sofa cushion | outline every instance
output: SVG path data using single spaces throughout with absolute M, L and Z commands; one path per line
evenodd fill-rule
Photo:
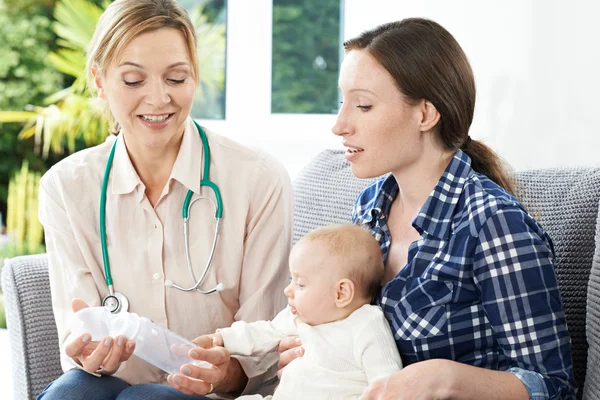
M 582 395 L 587 365 L 586 316 L 586 300 L 589 274 L 596 246 L 594 241 L 600 196 L 600 167 L 584 168 L 561 168 L 524 171 L 516 174 L 519 199 L 532 215 L 537 218 L 554 242 L 556 254 L 556 271 L 564 304 L 568 327 L 572 339 L 574 371 L 579 388 L 579 399 Z M 373 180 L 360 180 L 354 177 L 342 150 L 325 150 L 318 155 L 302 170 L 294 182 L 294 243 L 309 231 L 321 226 L 335 223 L 350 222 L 354 201 L 362 189 Z M 600 303 L 596 302 L 596 306 L 600 312 Z M 596 354 L 600 354 L 600 349 L 595 349 Z
M 340 223 L 350 223 L 354 202 L 358 195 L 372 180 L 363 180 L 355 178 L 352 174 L 349 163 L 345 160 L 343 150 L 324 150 L 303 169 L 293 182 L 294 192 L 294 212 L 293 243 L 297 242 L 305 234 L 321 226 Z

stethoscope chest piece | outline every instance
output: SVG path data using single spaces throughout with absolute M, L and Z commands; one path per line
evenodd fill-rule
M 116 293 L 105 296 L 102 302 L 102 306 L 107 307 L 111 313 L 119 313 L 124 311 L 128 311 L 129 307 L 129 303 L 127 298 L 123 294 L 116 292 Z

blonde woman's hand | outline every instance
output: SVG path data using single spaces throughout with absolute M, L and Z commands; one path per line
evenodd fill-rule
M 108 336 L 97 342 L 91 340 L 91 336 L 88 332 L 79 336 L 73 338 L 65 345 L 65 353 L 83 367 L 83 369 L 91 373 L 97 373 L 112 374 L 118 369 L 121 363 L 128 360 L 131 356 L 135 348 L 135 341 L 129 340 L 124 336 L 120 336 L 113 338 Z M 79 299 L 74 299 L 72 303 L 73 313 L 89 306 L 85 302 Z
M 223 346 L 223 341 L 220 334 L 213 334 L 211 335 L 204 335 L 192 340 L 199 347 L 189 351 L 190 358 L 212 364 L 210 368 L 197 366 L 190 364 L 186 364 L 181 367 L 180 374 L 169 375 L 167 379 L 170 385 L 186 394 L 193 395 L 205 395 L 214 392 L 228 393 L 241 391 L 246 383 L 247 379 L 239 363 L 236 359 L 231 358 L 229 353 Z

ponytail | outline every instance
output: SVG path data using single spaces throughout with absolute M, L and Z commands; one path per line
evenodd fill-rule
M 515 186 L 512 171 L 506 162 L 501 158 L 489 147 L 484 144 L 481 141 L 471 140 L 469 136 L 461 150 L 471 158 L 471 166 L 475 171 L 484 175 L 516 197 Z

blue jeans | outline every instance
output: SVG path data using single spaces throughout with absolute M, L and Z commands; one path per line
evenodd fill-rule
M 51 400 L 55 399 L 68 400 L 129 400 L 138 399 L 181 400 L 209 400 L 208 397 L 187 395 L 170 386 L 155 384 L 146 384 L 130 385 L 117 377 L 109 376 L 96 377 L 81 370 L 74 369 L 67 372 L 57 379 L 49 384 L 37 398 L 39 400 Z

